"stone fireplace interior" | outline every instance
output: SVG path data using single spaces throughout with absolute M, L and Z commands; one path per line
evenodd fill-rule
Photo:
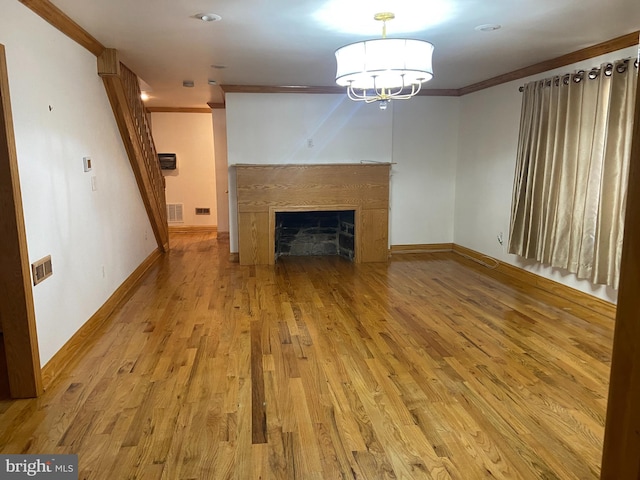
M 238 231 L 238 250 L 240 263 L 246 265 L 274 264 L 278 255 L 276 251 L 277 246 L 276 231 L 284 213 L 301 212 L 338 212 L 338 216 L 345 216 L 344 211 L 353 211 L 353 247 L 351 253 L 344 253 L 355 262 L 385 262 L 388 258 L 389 173 L 391 164 L 371 164 L 253 165 L 236 165 L 236 179 Z M 326 245 L 322 247 L 309 247 L 322 249 L 331 247 Z M 348 243 L 346 233 L 342 241 Z
M 275 261 L 281 256 L 338 256 L 353 261 L 355 254 L 355 210 L 319 211 L 288 211 L 275 213 Z

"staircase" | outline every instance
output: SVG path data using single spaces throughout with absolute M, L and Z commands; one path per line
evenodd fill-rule
M 165 191 L 165 182 L 161 172 L 157 154 L 143 104 L 137 76 L 123 64 L 118 61 L 116 49 L 105 49 L 98 58 L 98 74 L 102 77 L 136 180 L 159 248 L 163 253 L 169 250 Z

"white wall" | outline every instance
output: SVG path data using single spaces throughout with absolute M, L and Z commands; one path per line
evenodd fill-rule
M 183 226 L 217 226 L 216 187 L 216 176 L 214 160 L 214 147 L 212 115 L 207 113 L 170 113 L 160 112 L 152 114 L 152 130 L 157 152 L 177 154 L 177 168 L 173 170 L 163 170 L 166 182 L 166 203 L 180 203 L 184 205 L 183 213 L 184 221 Z M 211 215 L 195 215 L 195 208 L 210 208 Z
M 390 245 L 447 243 L 453 242 L 455 181 L 458 141 L 459 97 L 416 97 L 408 101 L 394 101 L 393 132 L 393 160 L 390 199 Z
M 33 288 L 36 321 L 41 363 L 45 364 L 94 313 L 157 246 L 108 101 L 102 81 L 96 73 L 96 57 L 59 32 L 16 0 L 0 0 L 0 41 L 6 48 L 9 82 L 29 255 L 32 262 L 51 253 L 54 275 Z M 91 156 L 94 169 L 86 174 L 83 170 L 83 156 Z M 91 176 L 96 176 L 97 191 L 92 191 Z
M 350 101 L 345 95 L 267 94 L 228 94 L 227 99 L 227 120 L 229 164 L 250 163 L 260 164 L 275 163 L 358 163 L 362 161 L 393 162 L 390 185 L 390 243 L 396 245 L 452 242 L 454 209 L 459 109 L 459 98 L 445 97 L 417 97 L 407 101 L 392 101 L 386 111 L 381 111 L 376 104 L 367 105 Z M 232 252 L 237 250 L 235 187 L 234 168 L 230 169 L 230 219 Z
M 392 158 L 392 138 L 393 104 L 384 112 L 373 104 L 367 105 L 350 101 L 343 95 L 317 94 L 242 94 L 232 93 L 226 95 L 228 162 L 229 166 L 240 164 L 308 164 L 332 163 L 390 162 Z M 229 168 L 230 246 L 232 252 L 237 252 L 237 208 L 235 186 L 235 169 Z
M 363 161 L 376 161 L 389 162 L 391 158 L 391 143 L 392 105 L 387 111 L 380 111 L 376 105 L 350 101 L 343 95 L 311 94 L 248 94 L 232 93 L 226 95 L 228 154 L 228 165 L 244 164 L 275 164 L 356 163 Z
M 501 85 L 464 96 L 461 100 L 458 167 L 456 176 L 455 243 L 488 255 L 609 301 L 616 301 L 617 292 L 607 287 L 593 285 L 587 281 L 579 280 L 573 275 L 559 269 L 549 268 L 532 261 L 526 261 L 507 252 L 511 199 L 516 156 L 521 104 L 521 94 L 517 88 L 530 81 L 580 69 L 589 69 L 608 61 L 637 55 L 637 48 L 633 47 L 517 81 Z M 503 232 L 504 246 L 499 245 L 496 236 Z

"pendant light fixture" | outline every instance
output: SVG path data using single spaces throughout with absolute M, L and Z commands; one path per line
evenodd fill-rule
M 422 84 L 433 77 L 432 61 L 433 45 L 427 41 L 412 39 L 386 38 L 386 22 L 396 17 L 390 11 L 375 14 L 374 19 L 383 22 L 382 38 L 354 43 L 341 47 L 335 52 L 337 64 L 336 83 L 341 86 L 346 87 L 349 98 L 355 101 L 380 102 L 380 108 L 384 110 L 391 99 L 409 99 L 421 90 Z

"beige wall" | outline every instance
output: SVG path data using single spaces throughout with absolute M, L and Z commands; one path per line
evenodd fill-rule
M 224 232 L 228 234 L 229 230 L 229 196 L 228 171 L 226 129 L 226 109 L 212 109 L 215 159 L 216 185 L 218 233 Z
M 152 117 L 152 130 L 157 151 L 163 153 L 177 153 L 177 170 L 162 170 L 166 180 L 166 203 L 180 203 L 184 205 L 184 223 L 175 225 L 186 226 L 217 226 L 216 177 L 214 157 L 214 144 L 212 115 L 207 113 L 177 113 L 153 112 Z M 210 208 L 211 215 L 195 215 L 195 208 Z

